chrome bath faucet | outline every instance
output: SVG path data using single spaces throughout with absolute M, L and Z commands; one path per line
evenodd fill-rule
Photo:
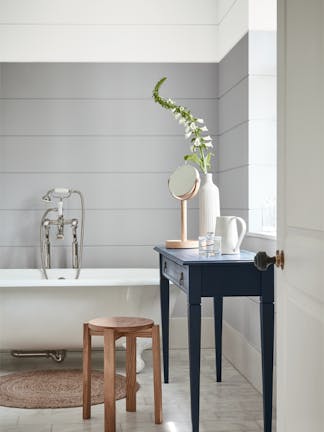
M 57 227 L 56 236 L 58 240 L 64 240 L 64 228 L 66 225 L 71 226 L 72 234 L 72 268 L 77 269 L 76 280 L 79 276 L 81 267 L 84 231 L 84 201 L 81 192 L 64 188 L 56 188 L 48 191 L 42 198 L 43 202 L 52 203 L 56 198 L 55 207 L 46 210 L 41 220 L 40 233 L 41 261 L 44 274 L 46 279 L 48 279 L 47 271 L 46 270 L 51 268 L 51 253 L 50 230 L 51 226 Z M 63 209 L 63 200 L 68 198 L 74 193 L 80 196 L 82 214 L 81 219 L 81 227 L 80 244 L 79 246 L 77 231 L 79 223 L 78 219 L 65 219 Z M 57 218 L 51 219 L 46 216 L 53 212 L 57 213 Z

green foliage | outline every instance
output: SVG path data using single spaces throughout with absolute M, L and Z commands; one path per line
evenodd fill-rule
M 160 88 L 167 78 L 164 77 L 158 81 L 153 90 L 153 95 L 154 101 L 166 109 L 171 111 L 176 119 L 185 127 L 185 138 L 191 138 L 191 148 L 190 146 L 191 154 L 185 155 L 183 160 L 192 162 L 198 165 L 202 172 L 206 174 L 211 166 L 211 157 L 213 154 L 210 150 L 213 146 L 211 137 L 203 133 L 209 131 L 204 124 L 204 120 L 194 117 L 189 109 L 185 107 L 177 105 L 172 99 L 165 99 L 159 95 Z
M 184 158 L 185 161 L 190 161 L 195 163 L 199 165 L 200 166 L 201 159 L 200 161 L 200 159 L 196 153 L 192 153 L 192 154 L 185 155 Z

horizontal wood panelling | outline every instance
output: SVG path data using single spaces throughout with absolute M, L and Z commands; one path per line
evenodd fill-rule
M 89 0 L 32 0 L 23 3 L 18 0 L 1 0 L 0 5 L 0 60 L 5 61 L 23 61 L 108 62 L 122 61 L 127 62 L 219 62 L 248 30 L 248 0 L 204 0 L 199 3 L 189 0 L 169 0 L 162 2 L 155 0 L 127 0 L 115 1 L 97 0 L 93 3 Z
M 0 100 L 0 109 L 3 115 L 0 133 L 4 135 L 100 135 L 104 134 L 119 135 L 160 135 L 183 134 L 183 128 L 167 111 L 162 109 L 151 100 L 32 100 L 28 99 L 20 100 L 9 100 Z M 215 134 L 217 130 L 217 100 L 196 100 L 178 100 L 184 105 L 190 107 L 192 112 L 205 119 L 211 133 Z
M 237 125 L 247 121 L 249 113 L 248 102 L 248 76 L 235 85 L 222 96 L 219 100 L 219 133 L 222 134 Z
M 231 50 L 219 63 L 219 96 L 224 94 L 240 81 L 248 75 L 248 64 L 249 60 L 248 55 L 249 38 L 249 34 L 246 34 Z
M 86 218 L 84 246 L 129 246 L 162 244 L 168 238 L 180 238 L 180 213 L 178 209 L 148 209 L 106 210 L 91 210 L 86 210 Z M 0 210 L 0 226 L 5 227 L 0 233 L 0 246 L 39 246 L 39 227 L 41 218 L 47 206 L 43 205 L 44 210 L 24 211 L 23 216 L 21 211 L 8 211 Z M 198 238 L 198 209 L 188 209 L 188 237 Z M 51 227 L 51 241 L 53 246 L 70 246 L 72 241 L 70 226 L 65 226 L 65 240 L 56 240 L 57 228 Z M 77 210 L 64 211 L 65 218 L 79 217 L 81 213 Z M 47 216 L 51 219 L 56 219 L 56 213 L 52 213 Z
M 39 267 L 39 223 L 46 206 L 40 199 L 46 191 L 54 187 L 68 187 L 81 190 L 85 198 L 86 213 L 84 266 L 92 267 L 157 266 L 157 257 L 152 248 L 153 244 L 162 243 L 168 238 L 178 238 L 180 229 L 179 202 L 170 196 L 167 184 L 170 173 L 183 162 L 183 157 L 189 150 L 190 141 L 184 139 L 184 129 L 170 114 L 154 103 L 151 94 L 155 82 L 164 75 L 169 77 L 161 93 L 190 108 L 194 114 L 204 118 L 212 135 L 217 138 L 217 100 L 218 65 L 212 64 L 148 64 L 144 65 L 106 64 L 1 64 L 0 115 L 1 130 L 0 143 L 0 224 L 5 228 L 0 235 L 0 258 L 2 267 Z M 53 237 L 54 265 L 65 267 L 71 263 L 71 233 L 67 226 L 65 241 L 59 242 Z M 198 227 L 198 201 L 196 197 L 189 202 L 188 220 L 188 235 L 196 239 Z M 79 217 L 79 203 L 76 196 L 64 203 L 66 217 Z
M 253 54 L 249 56 L 249 74 L 254 75 L 276 75 L 277 71 L 277 54 L 276 31 L 249 31 L 249 51 Z
M 66 173 L 58 174 L 54 173 L 41 175 L 36 173 L 30 174 L 18 173 L 0 174 L 1 209 L 43 209 L 43 204 L 40 199 L 46 191 L 54 187 L 68 187 L 82 191 L 85 197 L 87 208 L 96 209 L 126 209 L 179 208 L 179 202 L 171 197 L 168 188 L 168 181 L 169 173 L 120 173 L 111 174 L 101 173 Z M 72 197 L 67 204 L 71 208 L 79 208 L 79 202 L 77 197 Z M 190 206 L 197 206 L 197 197 L 190 201 Z
M 237 0 L 217 0 L 217 11 L 218 21 L 220 22 L 225 18 L 228 13 L 230 13 L 231 8 L 233 7 Z
M 143 98 L 152 100 L 152 90 L 157 81 L 164 76 L 168 78 L 161 89 L 161 94 L 174 99 L 217 98 L 218 94 L 217 84 L 218 64 L 212 63 L 197 64 L 193 63 L 160 63 L 147 65 L 142 63 L 115 63 L 109 64 L 101 63 L 97 64 L 79 63 L 24 63 L 20 64 L 14 63 L 2 63 L 1 68 L 0 94 L 2 98 L 81 99 L 85 98 L 102 99 L 130 99 Z
M 267 119 L 260 120 L 250 120 L 248 125 L 249 129 L 248 133 L 249 137 L 249 163 L 252 165 L 262 164 L 263 165 L 276 165 L 277 161 L 276 156 L 277 139 L 276 141 L 277 131 L 277 126 L 276 121 Z
M 256 325 L 258 323 L 259 315 L 259 298 L 255 297 L 255 301 L 251 300 L 253 297 L 250 298 L 245 297 L 241 298 L 224 298 L 224 313 L 227 317 L 231 317 L 229 324 L 236 329 L 244 329 L 244 335 L 251 345 L 260 351 L 260 325 Z
M 156 136 L 151 136 L 10 136 L 0 137 L 0 172 L 54 173 L 65 172 L 69 173 L 78 172 L 92 173 L 145 172 L 172 172 L 176 166 L 182 164 L 184 154 L 189 151 L 189 141 L 185 140 L 183 135 L 175 136 Z
M 273 94 L 266 94 L 266 87 L 262 87 L 263 77 L 251 77 L 251 72 L 267 74 L 271 69 L 271 64 L 267 62 L 273 54 L 274 50 L 269 41 L 273 41 L 273 37 L 261 35 L 262 44 L 255 33 L 252 39 L 250 32 L 223 58 L 219 65 L 219 91 L 220 95 L 218 151 L 219 161 L 218 168 L 218 184 L 220 189 L 221 215 L 236 215 L 244 218 L 249 224 L 255 220 L 261 221 L 261 208 L 252 208 L 266 199 L 266 192 L 274 172 L 273 168 L 269 170 L 269 164 L 273 164 L 273 141 L 275 129 L 275 123 L 268 120 L 254 120 L 266 115 L 269 105 L 273 106 Z M 253 382 L 255 366 L 253 362 L 248 366 L 241 362 L 242 352 L 250 352 L 252 346 L 260 352 L 259 297 L 244 299 L 230 299 L 224 302 L 224 321 L 225 328 L 232 328 L 232 334 L 237 335 L 235 342 L 243 341 L 237 353 L 228 345 L 227 350 L 236 366 L 245 373 Z M 246 236 L 243 243 L 242 247 L 256 252 L 260 250 L 267 250 L 269 254 L 274 252 L 275 241 L 264 241 Z M 253 99 L 249 93 L 251 82 L 256 82 L 260 84 Z M 233 29 L 232 37 L 239 31 L 240 26 Z M 241 6 L 246 2 L 237 1 L 234 6 Z M 236 9 L 233 7 L 229 15 Z M 250 347 L 247 351 L 244 346 Z
M 220 190 L 220 194 L 221 208 L 227 208 L 248 209 L 248 166 L 241 167 L 226 171 L 223 172 L 218 175 L 218 185 Z
M 116 25 L 112 26 L 98 25 L 87 25 L 81 24 L 76 26 L 58 25 L 0 25 L 0 61 L 5 62 L 139 62 L 218 62 L 217 44 L 218 25 L 164 25 L 160 26 L 152 25 Z
M 249 209 L 260 209 L 264 207 L 267 201 L 275 199 L 276 195 L 276 169 L 275 165 L 251 165 L 249 168 Z
M 219 158 L 217 169 L 218 171 L 218 183 L 220 190 L 221 208 L 222 214 L 233 215 L 243 215 L 244 219 L 247 219 L 248 213 L 248 177 L 249 149 L 248 122 L 249 116 L 248 105 L 248 35 L 245 35 L 221 61 L 219 65 L 219 130 L 218 142 L 219 146 L 218 152 Z M 229 14 L 229 16 L 236 7 L 236 2 Z
M 249 119 L 267 119 L 268 121 L 272 121 L 276 120 L 277 102 L 276 95 L 276 85 L 277 81 L 276 76 L 251 75 L 249 78 Z
M 249 25 L 249 0 L 237 0 L 235 3 L 231 4 L 227 14 L 223 18 L 219 25 L 219 39 L 218 41 L 219 57 L 220 60 L 224 58 L 230 51 L 241 39 L 248 31 Z
M 48 0 L 31 0 L 24 2 L 17 0 L 1 0 L 0 7 L 0 23 L 53 24 L 69 24 L 73 25 L 86 24 L 171 24 L 179 25 L 186 24 L 214 24 L 218 22 L 217 9 L 217 2 L 213 0 L 204 0 L 199 3 L 199 13 L 197 13 L 197 3 L 186 0 L 166 0 L 162 2 L 158 0 L 98 0 L 94 1 L 88 0 Z
M 242 217 L 246 222 L 248 219 L 248 210 L 244 209 L 228 208 L 223 208 L 222 211 L 222 216 L 235 216 Z
M 218 158 L 218 170 L 224 171 L 248 164 L 249 156 L 249 125 L 248 121 L 243 123 L 235 126 L 233 128 L 222 134 L 218 138 L 218 150 L 217 154 Z
M 149 246 L 119 246 L 117 245 L 113 246 L 109 245 L 107 246 L 101 246 L 85 247 L 83 258 L 84 267 L 95 268 L 125 268 L 129 267 L 140 268 L 157 268 L 159 264 L 158 261 L 158 256 L 153 249 L 153 245 Z M 41 264 L 40 260 L 39 247 L 0 247 L 0 268 L 40 268 Z M 71 267 L 71 247 L 67 248 L 58 248 L 61 250 L 53 251 L 53 267 Z

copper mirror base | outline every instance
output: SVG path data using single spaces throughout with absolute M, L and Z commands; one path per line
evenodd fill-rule
M 185 249 L 198 248 L 198 241 L 196 240 L 167 240 L 165 244 L 166 246 L 166 248 L 173 249 Z

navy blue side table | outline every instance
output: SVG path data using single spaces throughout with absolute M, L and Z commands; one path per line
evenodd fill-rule
M 188 326 L 189 348 L 191 408 L 192 432 L 199 432 L 200 359 L 201 337 L 201 297 L 214 297 L 214 307 L 216 358 L 216 380 L 221 382 L 223 296 L 260 296 L 260 311 L 263 391 L 264 432 L 271 432 L 272 428 L 273 367 L 274 329 L 274 272 L 273 267 L 261 272 L 254 265 L 254 252 L 243 251 L 238 255 L 221 255 L 213 257 L 200 257 L 197 249 L 167 249 L 163 247 L 154 247 L 160 256 L 160 281 L 161 315 L 163 350 L 164 382 L 168 384 L 169 378 L 169 281 L 175 284 L 187 295 L 188 303 Z

